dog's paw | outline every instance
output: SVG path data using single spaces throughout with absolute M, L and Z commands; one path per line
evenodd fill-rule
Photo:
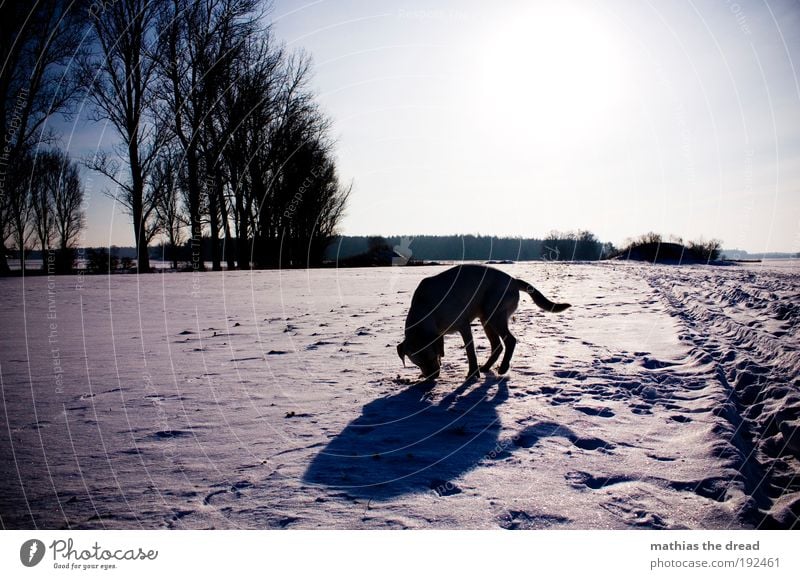
M 501 364 L 501 365 L 498 369 L 498 373 L 502 375 L 507 373 L 509 369 L 509 365 L 505 364 Z
M 472 369 L 469 370 L 467 376 L 466 375 L 466 380 L 473 380 L 479 378 L 479 370 L 476 366 L 476 368 Z
M 427 394 L 434 389 L 436 385 L 435 381 L 431 380 L 422 380 L 424 381 L 419 381 L 411 385 L 411 388 L 422 391 Z

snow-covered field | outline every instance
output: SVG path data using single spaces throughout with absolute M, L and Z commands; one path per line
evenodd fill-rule
M 544 314 L 523 294 L 511 328 L 519 340 L 510 373 L 463 384 L 467 362 L 458 336 L 448 336 L 443 374 L 432 391 L 413 385 L 417 368 L 404 368 L 395 352 L 414 287 L 442 267 L 77 277 L 0 279 L 0 375 L 0 515 L 4 528 L 709 528 L 797 527 L 800 513 L 800 401 L 798 335 L 800 269 L 791 262 L 722 267 L 531 263 L 499 267 L 532 283 L 549 298 L 574 304 L 564 314 Z M 488 357 L 488 340 L 476 329 L 479 360 Z

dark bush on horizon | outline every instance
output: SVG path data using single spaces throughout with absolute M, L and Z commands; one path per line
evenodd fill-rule
M 86 269 L 87 273 L 96 274 L 106 274 L 111 273 L 118 268 L 119 261 L 116 255 L 110 254 L 106 248 L 89 248 L 86 253 Z
M 589 261 L 603 259 L 612 254 L 614 250 L 613 244 L 600 242 L 592 232 L 582 230 L 575 232 L 551 232 L 543 242 L 542 253 L 542 259 L 553 261 Z
M 670 236 L 669 241 L 664 241 L 662 235 L 653 232 L 649 232 L 627 243 L 624 249 L 615 254 L 612 258 L 659 263 L 709 263 L 719 260 L 721 253 L 721 241 L 716 239 L 684 242 L 680 237 Z

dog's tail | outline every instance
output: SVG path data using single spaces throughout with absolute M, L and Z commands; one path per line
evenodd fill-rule
M 518 290 L 526 292 L 531 296 L 535 304 L 542 309 L 551 312 L 560 312 L 565 310 L 570 307 L 570 304 L 564 303 L 554 303 L 547 299 L 546 297 L 530 284 L 520 279 L 515 279 Z

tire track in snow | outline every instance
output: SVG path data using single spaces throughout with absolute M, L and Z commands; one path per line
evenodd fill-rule
M 740 480 L 752 500 L 743 510 L 742 516 L 758 528 L 797 528 L 800 514 L 800 402 L 800 353 L 798 349 L 798 321 L 800 314 L 797 274 L 763 269 L 757 273 L 743 268 L 697 267 L 660 267 L 644 273 L 649 283 L 660 293 L 671 315 L 677 319 L 683 328 L 683 339 L 688 343 L 695 358 L 708 364 L 709 379 L 717 381 L 725 393 L 725 402 L 713 411 L 731 425 L 730 442 L 737 448 Z

